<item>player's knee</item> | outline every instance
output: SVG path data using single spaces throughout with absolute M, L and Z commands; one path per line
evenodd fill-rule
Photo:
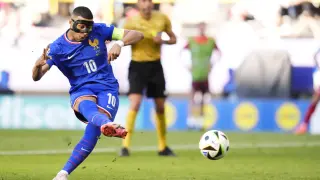
M 315 93 L 312 99 L 312 100 L 314 103 L 318 103 L 320 100 L 320 93 L 318 92 L 316 93 Z
M 98 107 L 98 112 L 104 114 L 105 115 L 110 119 L 112 119 L 112 116 L 110 112 L 105 110 L 106 109 L 104 109 L 100 107 Z
M 156 112 L 160 114 L 163 114 L 165 111 L 165 107 L 164 103 L 157 103 L 155 107 Z
M 211 94 L 208 92 L 206 92 L 205 94 L 204 92 L 203 101 L 205 104 L 209 104 L 211 101 Z
M 142 100 L 142 96 L 140 95 L 131 95 L 129 96 L 130 102 L 130 109 L 134 111 L 139 111 L 140 105 L 141 107 Z
M 165 99 L 163 98 L 156 98 L 155 101 L 155 109 L 157 113 L 162 114 L 165 112 Z
M 132 103 L 131 101 L 130 108 L 131 110 L 135 111 L 139 111 L 141 103 L 142 102 L 133 101 Z
M 86 119 L 89 123 L 91 123 L 95 124 L 100 127 L 101 125 L 106 123 L 110 121 L 111 120 L 107 118 L 109 117 L 99 112 L 98 107 L 95 102 L 94 102 L 90 100 L 84 100 L 79 103 L 79 111 Z
M 83 96 L 78 98 L 77 99 L 74 103 L 73 108 L 75 111 L 80 112 L 80 104 L 84 101 L 88 100 L 93 102 L 96 103 L 96 98 L 94 97 L 87 96 Z
M 96 102 L 94 102 L 90 100 L 82 100 L 84 101 L 80 101 L 78 105 L 78 110 L 81 114 L 85 115 L 83 114 L 88 114 L 89 112 L 92 113 L 96 113 L 96 109 L 97 111 L 98 109 L 95 103 Z
M 193 100 L 194 104 L 198 105 L 202 103 L 203 101 L 203 93 L 199 91 L 197 91 L 194 93 Z
M 156 112 L 159 114 L 161 114 L 165 113 L 165 109 L 164 106 L 157 106 L 156 108 Z

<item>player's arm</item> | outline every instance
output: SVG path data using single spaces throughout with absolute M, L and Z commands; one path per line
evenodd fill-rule
M 112 37 L 111 40 L 117 40 L 108 53 L 108 62 L 112 61 L 118 58 L 121 52 L 121 48 L 124 46 L 134 44 L 143 39 L 144 37 L 144 35 L 140 32 L 134 30 L 130 30 L 124 29 L 114 28 L 112 33 Z
M 118 40 L 123 42 L 123 45 L 121 46 L 131 45 L 136 43 L 144 38 L 144 37 L 143 33 L 139 32 L 140 31 L 126 29 L 114 28 L 112 35 L 112 40 Z
M 182 60 L 182 63 L 185 68 L 189 71 L 191 71 L 191 68 L 190 63 L 193 63 L 188 60 L 190 59 L 185 57 L 188 57 L 186 53 L 190 53 L 189 44 L 189 39 L 183 47 L 182 45 L 182 49 L 181 47 L 179 55 Z
M 320 49 L 318 49 L 314 55 L 314 59 L 316 67 L 319 68 L 320 66 L 319 59 L 320 61 Z
M 165 29 L 165 33 L 169 36 L 169 40 L 163 40 L 162 43 L 165 44 L 176 44 L 176 36 L 172 30 L 172 27 L 171 22 L 167 16 L 165 16 L 165 24 L 166 22 L 165 27 L 166 25 Z
M 184 48 L 180 49 L 180 54 L 179 52 L 180 58 L 185 50 L 189 50 L 189 43 L 188 42 L 182 47 Z
M 212 69 L 214 65 L 220 61 L 221 59 L 221 52 L 219 46 L 218 47 L 217 43 L 215 43 L 215 45 L 213 49 L 212 50 L 213 52 L 210 58 L 211 60 L 210 69 Z M 215 39 L 213 40 L 216 42 Z
M 32 71 L 32 77 L 34 81 L 37 81 L 41 79 L 44 75 L 50 68 L 52 64 L 49 64 L 51 63 L 46 61 L 52 61 L 47 59 L 49 59 L 49 57 L 47 55 L 48 47 L 44 49 L 42 54 L 36 61 Z
M 222 54 L 220 49 L 218 45 L 216 43 L 215 46 L 213 50 L 216 54 L 217 56 L 217 61 L 220 61 L 221 59 L 221 54 Z

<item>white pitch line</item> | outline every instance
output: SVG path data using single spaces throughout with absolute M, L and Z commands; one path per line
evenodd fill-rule
M 230 149 L 262 148 L 275 148 L 296 147 L 316 147 L 320 146 L 320 141 L 315 141 L 317 142 L 297 142 L 275 143 L 235 143 L 230 145 Z M 0 151 L 0 156 L 19 155 L 39 155 L 60 154 L 67 154 L 72 152 L 72 149 L 66 149 L 64 150 L 36 150 L 14 151 Z M 169 147 L 171 147 L 175 150 L 194 150 L 198 149 L 198 145 L 194 144 L 188 144 L 186 145 L 173 145 Z M 131 150 L 134 151 L 140 152 L 153 151 L 157 151 L 157 147 L 155 146 L 140 146 L 138 147 L 132 147 Z M 97 148 L 92 152 L 98 153 L 115 152 L 119 151 L 120 147 L 109 147 L 107 148 Z

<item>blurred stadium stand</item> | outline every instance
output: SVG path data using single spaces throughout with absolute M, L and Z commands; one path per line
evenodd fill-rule
M 204 0 L 200 1 L 190 0 L 154 0 L 156 9 L 166 13 L 172 21 L 173 29 L 178 38 L 178 44 L 170 46 L 164 45 L 162 49 L 162 61 L 167 79 L 167 88 L 171 97 L 183 96 L 187 98 L 191 88 L 191 76 L 185 66 L 189 63 L 191 55 L 187 52 L 180 56 L 180 52 L 184 45 L 187 37 L 198 34 L 196 26 L 199 22 L 206 22 L 208 26 L 207 34 L 216 38 L 222 54 L 221 60 L 215 64 L 210 74 L 210 90 L 215 97 L 240 97 L 253 98 L 258 97 L 271 98 L 301 98 L 305 96 L 310 97 L 315 89 L 319 88 L 320 82 L 317 78 L 313 78 L 314 74 L 319 72 L 315 66 L 314 55 L 318 50 L 319 46 L 320 30 L 319 0 L 315 1 L 287 0 L 275 1 L 239 0 Z M 137 13 L 134 0 L 0 0 L 0 70 L 5 70 L 10 76 L 9 82 L 5 86 L 8 91 L 13 91 L 17 94 L 60 94 L 67 95 L 69 84 L 55 67 L 45 76 L 43 81 L 34 83 L 31 78 L 31 69 L 35 60 L 39 55 L 44 47 L 67 29 L 70 12 L 75 6 L 82 5 L 88 6 L 93 12 L 97 22 L 103 22 L 121 27 L 128 17 Z M 112 64 L 116 76 L 119 81 L 121 94 L 125 94 L 128 89 L 127 70 L 130 59 L 130 48 L 126 47 L 117 61 Z M 251 82 L 250 78 L 255 78 Z
M 312 90 L 312 80 L 300 81 L 296 72 L 303 73 L 307 77 L 312 77 L 314 63 L 313 59 L 297 59 L 290 51 L 297 48 L 279 44 L 279 41 L 288 41 L 298 44 L 302 41 L 312 50 L 300 49 L 301 54 L 309 54 L 308 58 L 317 50 L 317 43 L 312 42 L 319 37 L 319 1 L 313 1 L 314 6 L 301 1 L 279 1 L 278 3 L 269 1 L 258 2 L 253 0 L 242 1 L 212 0 L 195 1 L 189 0 L 167 0 L 163 1 L 157 0 L 155 8 L 166 13 L 171 18 L 174 30 L 178 36 L 178 44 L 172 47 L 171 53 L 177 54 L 187 37 L 197 34 L 196 24 L 201 21 L 208 24 L 207 34 L 216 37 L 223 54 L 222 62 L 217 64 L 210 76 L 213 82 L 211 88 L 214 94 L 229 93 L 236 90 L 235 86 L 231 80 L 237 80 L 232 77 L 236 68 L 253 49 L 257 47 L 264 49 L 276 48 L 280 49 L 287 48 L 291 60 L 293 69 L 290 80 L 293 93 L 298 94 L 302 93 L 311 94 Z M 0 40 L 0 46 L 7 51 L 0 56 L 0 61 L 4 62 L 8 57 L 16 59 L 26 58 L 25 53 L 30 57 L 24 61 L 32 62 L 38 49 L 51 41 L 68 27 L 67 19 L 70 14 L 70 10 L 75 6 L 84 5 L 92 9 L 96 17 L 96 21 L 104 22 L 121 26 L 128 15 L 136 14 L 134 0 L 94 0 L 90 1 L 82 0 L 51 0 L 47 1 L 39 0 L 30 1 L 26 0 L 2 0 L 0 12 L 1 21 Z M 177 55 L 168 58 L 166 46 L 163 51 L 164 55 L 163 63 L 168 75 L 168 89 L 174 94 L 185 94 L 189 91 L 173 87 L 177 78 L 171 77 L 175 66 L 179 66 L 184 63 L 178 63 L 170 66 L 166 59 L 174 59 L 180 62 L 185 60 Z M 122 93 L 126 91 L 127 87 L 126 76 L 116 72 L 127 66 L 115 63 L 116 74 L 118 74 Z M 186 79 L 182 86 L 189 86 L 190 76 L 180 67 L 181 73 L 185 75 Z M 14 72 L 14 64 L 9 71 L 12 75 L 12 81 L 18 81 Z M 123 59 L 128 59 L 130 51 L 124 51 Z M 16 88 L 14 84 L 13 89 L 23 92 L 23 87 Z M 193 14 L 195 5 L 201 10 Z M 36 89 L 27 87 L 25 91 Z M 63 92 L 66 88 L 56 88 Z M 124 60 L 123 64 L 127 64 L 128 60 Z M 30 49 L 33 53 L 28 52 Z

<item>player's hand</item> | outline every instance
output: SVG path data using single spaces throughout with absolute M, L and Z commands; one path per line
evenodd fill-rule
M 47 60 L 50 59 L 47 55 L 47 52 L 49 48 L 48 47 L 44 49 L 42 54 L 38 60 L 37 60 L 35 65 L 38 69 L 39 68 L 45 65 Z
M 121 46 L 117 44 L 114 44 L 108 53 L 108 62 L 111 63 L 109 62 L 113 61 L 118 58 L 121 52 Z
M 154 44 L 155 43 L 159 45 L 163 43 L 161 42 L 163 42 L 160 34 L 156 35 L 158 36 L 153 37 Z

